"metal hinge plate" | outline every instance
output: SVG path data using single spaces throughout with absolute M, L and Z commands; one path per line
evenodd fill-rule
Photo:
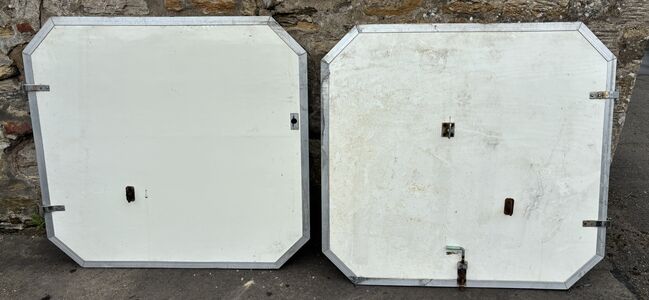
M 584 220 L 582 223 L 583 227 L 609 227 L 610 223 L 611 222 L 607 220 L 603 221 L 599 220 Z
M 49 213 L 57 211 L 65 211 L 65 206 L 61 205 L 54 205 L 52 206 L 44 206 L 42 207 L 43 213 Z
M 595 92 L 590 92 L 589 97 L 591 99 L 618 99 L 619 97 L 619 91 L 593 91 Z
M 37 92 L 50 91 L 50 87 L 49 85 L 31 84 L 25 84 L 24 83 L 23 88 L 26 92 Z

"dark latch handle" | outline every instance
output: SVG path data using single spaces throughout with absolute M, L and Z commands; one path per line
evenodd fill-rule
M 514 204 L 514 199 L 512 198 L 507 198 L 505 199 L 504 210 L 504 214 L 510 216 L 514 215 L 513 214 Z
M 135 201 L 135 191 L 133 186 L 126 186 L 126 190 L 125 188 L 126 194 L 126 199 L 128 203 Z
M 467 282 L 466 276 L 468 267 L 468 263 L 465 259 L 465 248 L 458 246 L 446 246 L 446 255 L 457 254 L 461 254 L 461 260 L 457 264 L 457 284 L 460 289 L 466 286 L 466 280 Z
M 466 277 L 467 273 L 468 263 L 463 257 L 462 260 L 457 263 L 457 283 L 458 287 L 462 288 L 466 286 L 466 281 L 467 281 Z

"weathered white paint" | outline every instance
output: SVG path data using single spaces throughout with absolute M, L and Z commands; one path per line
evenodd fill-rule
M 466 248 L 469 284 L 482 280 L 485 286 L 497 287 L 499 282 L 529 282 L 509 286 L 532 287 L 534 282 L 562 284 L 596 255 L 597 228 L 582 228 L 582 220 L 598 220 L 605 104 L 605 100 L 589 100 L 589 91 L 607 90 L 607 61 L 577 30 L 540 32 L 464 32 L 360 33 L 330 62 L 327 88 L 328 172 L 328 213 L 329 250 L 358 278 L 421 279 L 420 285 L 447 280 L 444 285 L 454 285 L 458 255 L 445 255 L 445 245 L 457 245 Z M 455 138 L 441 138 L 441 123 L 450 120 L 456 123 Z M 516 199 L 513 216 L 503 215 L 504 200 L 507 196 Z
M 55 26 L 31 56 L 35 82 L 50 85 L 52 91 L 38 94 L 39 116 L 51 205 L 65 205 L 66 211 L 52 213 L 54 235 L 84 261 L 119 262 L 174 262 L 275 263 L 303 234 L 302 186 L 301 155 L 300 130 L 290 130 L 289 114 L 300 112 L 299 57 L 268 25 L 200 26 L 104 26 Z M 136 202 L 129 203 L 124 199 L 127 184 L 136 187 Z

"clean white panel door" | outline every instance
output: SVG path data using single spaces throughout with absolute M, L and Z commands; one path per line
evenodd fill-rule
M 84 266 L 198 267 L 234 267 L 277 268 L 308 239 L 308 167 L 306 103 L 306 53 L 269 17 L 215 17 L 209 18 L 53 18 L 26 51 L 31 83 L 50 85 L 50 91 L 30 93 L 39 151 L 39 163 L 44 191 L 44 205 L 64 205 L 66 210 L 47 213 L 49 235 L 53 241 Z M 134 202 L 126 199 L 126 186 L 134 188 Z

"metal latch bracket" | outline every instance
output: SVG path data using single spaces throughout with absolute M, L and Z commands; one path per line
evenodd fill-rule
M 619 97 L 619 91 L 593 91 L 595 92 L 590 92 L 589 97 L 591 99 L 618 99 Z
M 466 276 L 468 267 L 468 263 L 465 259 L 465 248 L 458 246 L 446 246 L 445 249 L 447 255 L 456 254 L 461 254 L 461 260 L 457 264 L 457 284 L 460 289 L 466 286 Z
M 23 84 L 23 88 L 25 91 L 26 92 L 45 92 L 50 91 L 50 87 L 49 85 L 31 84 Z
M 53 205 L 51 206 L 43 206 L 42 209 L 43 213 L 49 213 L 57 211 L 65 211 L 65 206 L 61 205 Z
M 443 121 L 442 126 L 441 136 L 449 139 L 455 136 L 455 123 L 451 122 L 444 122 Z
M 608 220 L 584 220 L 582 223 L 583 227 L 609 227 L 610 225 L 610 221 Z
M 298 130 L 299 128 L 299 114 L 297 113 L 291 113 L 290 116 L 290 126 L 291 130 Z

